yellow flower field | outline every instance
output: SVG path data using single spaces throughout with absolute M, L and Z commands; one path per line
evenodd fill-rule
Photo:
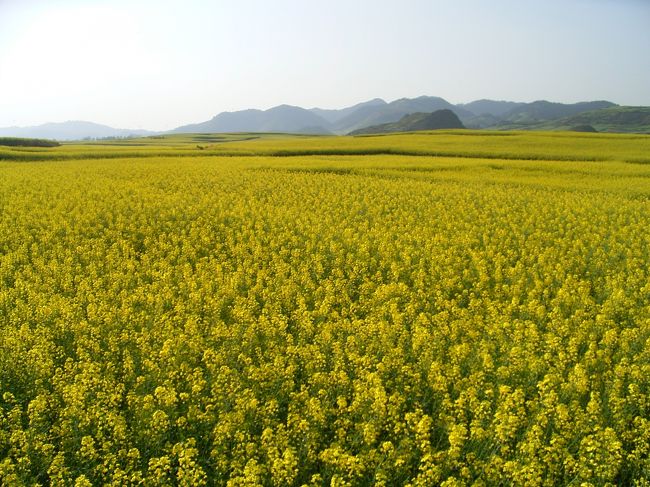
M 236 136 L 214 141 L 182 135 L 107 144 L 66 145 L 49 149 L 0 148 L 0 484 L 5 485 L 333 485 L 637 485 L 650 486 L 650 137 L 553 133 L 488 133 L 460 131 L 376 137 L 342 137 Z

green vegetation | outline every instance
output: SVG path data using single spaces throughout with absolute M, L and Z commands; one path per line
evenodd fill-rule
M 586 124 L 590 124 L 599 131 L 604 132 L 625 132 L 650 133 L 650 107 L 615 107 L 611 108 L 579 114 L 564 123 Z
M 541 122 L 537 121 L 521 123 L 515 122 L 503 122 L 499 124 L 499 128 L 514 130 L 571 130 L 576 127 L 583 126 L 591 126 L 599 132 L 638 133 L 650 134 L 650 107 L 639 107 L 618 106 L 585 112 L 573 116 Z
M 0 146 L 28 147 L 55 147 L 60 145 L 57 141 L 41 139 L 26 138 L 12 137 L 0 137 Z
M 449 129 L 461 129 L 465 128 L 454 112 L 448 109 L 444 109 L 435 111 L 431 113 L 417 113 L 405 115 L 397 122 L 371 126 L 356 130 L 350 133 L 350 135 L 372 134 L 398 132 L 408 132 L 428 130 Z
M 352 137 L 312 137 L 269 134 L 190 134 L 44 148 L 2 148 L 0 164 L 0 484 L 5 485 L 541 485 L 648 485 L 650 458 L 650 136 L 631 135 L 507 132 L 439 131 L 429 133 Z

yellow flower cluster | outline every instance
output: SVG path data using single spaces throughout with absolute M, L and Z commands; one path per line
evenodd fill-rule
M 650 166 L 619 161 L 535 161 L 407 156 L 315 156 L 295 157 L 181 157 L 0 163 L 0 485 L 279 485 L 648 485 L 650 462 Z

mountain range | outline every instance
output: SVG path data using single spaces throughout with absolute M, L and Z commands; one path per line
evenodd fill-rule
M 95 139 L 114 137 L 122 137 L 155 135 L 156 132 L 138 129 L 118 129 L 105 125 L 84 121 L 69 121 L 65 122 L 47 123 L 41 125 L 28 127 L 14 127 L 0 128 L 0 137 L 18 137 L 63 140 L 80 140 L 88 138 Z
M 466 128 L 514 129 L 569 129 L 573 126 L 591 125 L 597 130 L 624 132 L 650 132 L 650 107 L 621 107 L 609 101 L 593 101 L 571 104 L 555 103 L 543 100 L 527 103 L 479 99 L 470 103 L 454 105 L 439 97 L 421 96 L 416 98 L 403 98 L 389 102 L 378 98 L 340 109 L 304 108 L 288 105 L 281 105 L 265 110 L 253 109 L 220 113 L 211 119 L 203 122 L 178 127 L 165 133 L 279 132 L 314 134 L 345 134 L 368 127 L 399 122 L 406 114 L 426 114 L 442 110 L 451 110 Z M 49 123 L 32 127 L 18 127 L 0 128 L 0 136 L 72 140 L 153 135 L 161 133 L 142 130 L 118 129 L 90 122 L 72 121 L 57 123 Z

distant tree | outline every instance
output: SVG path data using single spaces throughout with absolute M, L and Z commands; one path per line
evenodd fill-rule
M 10 146 L 33 147 L 53 147 L 60 146 L 59 142 L 53 140 L 39 139 L 22 138 L 14 137 L 0 137 L 0 146 Z

